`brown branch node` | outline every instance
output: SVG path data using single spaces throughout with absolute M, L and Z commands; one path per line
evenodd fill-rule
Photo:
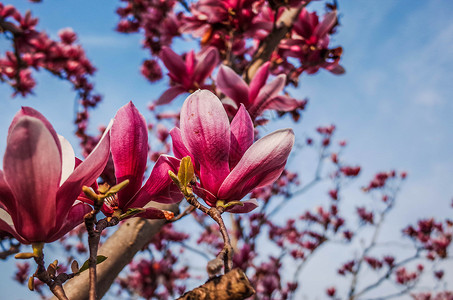
M 212 300 L 216 299 L 229 300 L 240 300 L 245 299 L 255 294 L 255 291 L 244 272 L 240 269 L 234 269 L 224 275 L 215 277 L 209 280 L 204 284 L 182 295 L 178 300 L 189 300 L 193 299 L 202 300 Z

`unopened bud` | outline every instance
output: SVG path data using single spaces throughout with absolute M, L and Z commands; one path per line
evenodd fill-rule
M 162 210 L 162 211 L 164 215 L 166 220 L 170 220 L 170 219 L 174 218 L 174 213 L 170 211 Z
M 125 180 L 120 183 L 112 187 L 107 191 L 106 195 L 116 194 L 117 193 L 124 188 L 129 184 L 129 180 Z
M 30 291 L 34 291 L 34 276 L 31 276 L 28 281 L 28 287 Z
M 34 253 L 19 253 L 15 255 L 15 258 L 18 259 L 29 259 L 35 257 Z
M 78 273 L 79 269 L 79 265 L 77 261 L 75 259 L 71 264 L 71 269 L 73 273 Z

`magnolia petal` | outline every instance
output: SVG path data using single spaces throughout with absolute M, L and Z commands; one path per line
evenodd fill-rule
M 2 208 L 6 208 L 6 210 L 16 215 L 17 210 L 16 206 L 16 202 L 14 198 L 14 196 L 8 184 L 5 179 L 3 171 L 0 170 L 0 207 Z
M 241 106 L 233 119 L 231 123 L 231 140 L 229 157 L 229 161 L 230 169 L 234 168 L 248 148 L 253 144 L 254 138 L 254 130 L 253 123 L 251 119 L 249 114 L 242 103 Z
M 13 235 L 20 243 L 24 244 L 28 244 L 31 243 L 22 237 L 15 231 L 13 223 L 10 215 L 4 210 L 0 208 L 0 231 L 5 231 Z
M 171 138 L 172 136 L 173 150 L 173 154 L 174 154 L 176 158 L 181 159 L 184 157 L 189 156 L 191 159 L 192 163 L 194 166 L 196 174 L 199 175 L 199 167 L 200 169 L 199 163 L 195 160 L 193 156 L 186 147 L 183 142 L 181 132 L 179 128 L 175 127 L 170 132 Z
M 275 97 L 267 100 L 260 108 L 258 112 L 259 115 L 262 111 L 269 109 L 272 110 L 283 111 L 287 112 L 288 111 L 292 111 L 302 105 L 302 102 L 298 101 L 295 99 L 285 95 L 279 95 Z
M 59 143 L 59 139 L 58 135 L 49 121 L 38 111 L 30 107 L 21 107 L 21 110 L 18 111 L 14 117 L 11 123 L 8 132 L 9 136 L 10 132 L 17 122 L 24 116 L 28 116 L 36 118 L 42 121 L 49 131 L 54 139 L 57 146 L 61 154 L 61 148 Z
M 76 161 L 74 150 L 68 140 L 67 140 L 63 137 L 64 136 L 58 135 L 61 146 L 62 158 L 62 172 L 60 182 L 60 187 L 63 183 L 70 175 L 74 170 L 75 169 Z
M 260 90 L 265 84 L 269 76 L 269 70 L 270 62 L 267 62 L 261 66 L 257 71 L 250 83 L 249 92 L 249 98 L 252 103 L 257 96 Z
M 215 207 L 218 200 L 217 197 L 207 190 L 203 188 L 197 184 L 197 185 L 193 187 L 193 189 L 194 193 L 203 199 L 206 203 L 207 204 L 212 207 Z
M 276 180 L 280 174 L 274 171 L 282 169 L 285 164 L 294 143 L 294 134 L 292 129 L 282 129 L 274 132 L 262 138 L 252 145 L 245 153 L 237 165 L 223 182 L 218 192 L 218 198 L 223 200 L 240 199 L 248 193 L 256 186 L 262 186 L 263 179 L 267 185 L 272 180 Z M 259 181 L 253 180 L 257 175 L 261 180 Z M 251 180 L 254 182 L 253 186 L 247 183 Z M 272 173 L 272 178 L 266 175 Z
M 193 75 L 193 81 L 197 83 L 202 84 L 209 75 L 211 74 L 213 70 L 217 65 L 219 61 L 219 56 L 216 48 L 212 47 L 210 47 L 199 60 L 195 68 Z
M 249 110 L 250 116 L 254 119 L 259 116 L 259 112 L 261 112 L 264 110 L 262 108 L 268 100 L 273 98 L 282 91 L 285 85 L 286 81 L 286 75 L 280 74 L 272 81 L 264 86 L 260 91 L 256 99 L 254 100 L 253 105 Z
M 57 198 L 59 201 L 57 210 L 57 215 L 59 216 L 59 220 L 63 220 L 73 205 L 74 202 L 81 192 L 83 186 L 91 186 L 98 178 L 104 169 L 109 158 L 110 150 L 110 132 L 113 122 L 111 121 L 97 145 L 86 159 L 76 167 L 74 171 L 63 184 L 59 189 L 57 193 Z
M 332 73 L 338 75 L 344 74 L 346 72 L 345 70 L 341 65 L 337 64 L 332 64 L 326 67 L 326 69 Z
M 211 92 L 207 90 L 199 90 L 188 97 L 185 101 L 181 110 L 181 116 L 180 125 L 182 137 L 184 144 L 194 157 L 194 160 L 200 164 L 200 179 L 204 188 L 215 194 L 224 178 L 229 174 L 229 165 L 228 160 L 230 145 L 230 124 L 226 113 L 220 100 Z
M 144 206 L 151 201 L 162 203 L 174 203 L 179 202 L 182 198 L 182 193 L 173 193 L 177 187 L 173 182 L 168 174 L 169 169 L 170 170 L 177 175 L 180 162 L 178 159 L 165 155 L 161 155 L 154 166 L 149 178 L 143 186 L 131 200 L 127 204 L 123 205 L 122 210 L 125 211 L 129 208 L 139 208 Z
M 186 77 L 187 75 L 186 67 L 185 63 L 181 57 L 168 47 L 164 46 L 161 51 L 160 56 L 161 59 L 164 64 L 170 73 L 170 74 L 176 78 L 182 79 Z
M 117 183 L 129 180 L 129 184 L 118 193 L 119 201 L 119 207 L 128 202 L 142 186 L 143 175 L 145 171 L 146 167 L 148 151 L 148 134 L 146 122 L 143 116 L 131 102 L 119 109 L 115 117 L 113 125 L 110 133 L 111 143 L 110 147 L 112 155 Z
M 175 127 L 170 132 L 171 138 L 172 136 L 173 150 L 173 154 L 174 154 L 176 158 L 181 159 L 186 156 L 190 156 L 192 160 L 192 162 L 194 161 L 193 156 L 186 147 L 183 142 L 181 132 L 179 128 Z
M 17 213 L 17 219 L 21 222 L 15 222 L 16 231 L 27 240 L 34 241 L 44 241 L 55 224 L 56 206 L 56 197 L 61 175 L 61 169 L 60 152 L 51 133 L 42 121 L 34 117 L 22 116 L 8 134 L 7 146 L 4 158 L 4 174 L 16 201 Z
M 59 239 L 77 226 L 81 224 L 84 220 L 84 216 L 92 210 L 92 207 L 89 205 L 84 203 L 78 202 L 72 206 L 68 213 L 68 214 L 63 223 L 57 232 L 50 238 L 48 242 L 52 242 Z
M 161 105 L 170 103 L 171 101 L 179 95 L 185 92 L 186 92 L 186 90 L 183 86 L 179 85 L 178 85 L 171 87 L 164 92 L 155 103 L 155 105 Z
M 250 101 L 249 96 L 249 88 L 242 78 L 235 72 L 230 68 L 224 65 L 221 65 L 217 75 L 216 82 L 218 89 L 227 96 L 236 102 L 239 107 L 240 102 L 247 106 L 248 106 Z
M 318 25 L 313 33 L 315 35 L 319 38 L 323 37 L 324 35 L 328 34 L 328 32 L 332 30 L 333 26 L 336 24 L 337 20 L 336 11 L 332 11 L 332 12 L 327 13 L 324 17 L 323 21 L 319 24 Z
M 147 219 L 170 219 L 175 215 L 171 212 L 165 211 L 155 208 L 151 207 L 147 208 L 146 208 L 144 212 L 134 215 L 134 217 L 139 217 Z
M 259 206 L 259 205 L 256 199 L 249 199 L 251 200 L 243 201 L 242 200 L 243 206 L 239 205 L 235 205 L 232 207 L 226 210 L 227 212 L 232 213 L 247 213 L 253 210 Z

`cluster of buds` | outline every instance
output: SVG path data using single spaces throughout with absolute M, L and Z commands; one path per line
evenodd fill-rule
M 423 249 L 427 251 L 427 258 L 431 260 L 438 258 L 442 259 L 448 257 L 448 248 L 452 242 L 453 232 L 453 222 L 449 220 L 442 222 L 437 222 L 433 219 L 419 220 L 416 226 L 408 226 L 403 230 L 403 234 L 409 237 L 418 245 Z

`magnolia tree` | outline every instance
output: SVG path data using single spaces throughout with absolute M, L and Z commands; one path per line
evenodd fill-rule
M 2 247 L 1 258 L 32 259 L 18 264 L 15 279 L 45 297 L 51 292 L 59 299 L 100 299 L 108 290 L 124 297 L 138 296 L 148 299 L 295 299 L 305 285 L 299 280 L 307 262 L 328 244 L 340 243 L 351 250 L 342 264 L 333 267 L 346 284 L 327 282 L 318 296 L 336 299 L 388 299 L 404 295 L 419 299 L 453 299 L 453 295 L 443 283 L 444 272 L 441 262 L 449 257 L 453 224 L 451 220 L 420 219 L 400 229 L 410 248 L 397 252 L 379 250 L 380 230 L 393 208 L 406 173 L 392 170 L 377 173 L 361 191 L 372 198 L 367 206 L 357 207 L 354 213 L 343 212 L 340 204 L 349 201 L 342 196 L 343 189 L 360 174 L 361 167 L 342 160 L 347 143 L 334 137 L 335 125 L 320 126 L 304 140 L 296 139 L 292 128 L 280 129 L 263 136 L 261 127 L 274 121 L 267 111 L 273 111 L 294 124 L 298 123 L 307 101 L 289 96 L 303 74 L 315 74 L 323 69 L 335 75 L 346 72 L 340 64 L 342 48 L 331 44 L 330 39 L 339 26 L 338 4 L 327 2 L 322 16 L 310 9 L 311 1 L 199 1 L 123 0 L 119 5 L 117 31 L 126 34 L 139 33 L 150 56 L 141 67 L 141 74 L 151 82 L 163 80 L 168 83 L 166 90 L 149 105 L 149 111 L 140 113 L 132 102 L 121 107 L 100 136 L 88 135 L 89 109 L 95 109 L 102 97 L 94 92 L 92 76 L 95 70 L 71 29 L 62 29 L 56 41 L 39 29 L 38 19 L 31 14 L 0 3 L 0 30 L 10 46 L 0 57 L 0 80 L 13 88 L 13 96 L 28 96 L 35 87 L 34 72 L 42 69 L 72 84 L 81 102 L 75 123 L 85 159 L 76 158 L 72 147 L 38 110 L 25 106 L 11 119 L 0 179 L 0 223 Z M 330 201 L 313 210 L 301 211 L 293 218 L 282 220 L 277 213 L 296 208 L 292 200 L 322 182 L 327 183 Z M 300 168 L 296 162 L 286 165 L 303 147 L 313 151 L 319 158 L 311 180 L 300 183 Z M 180 95 L 187 97 L 179 111 L 162 113 L 158 106 L 176 107 L 171 102 Z M 66 259 L 58 262 L 46 245 L 53 242 L 60 245 Z M 424 273 L 433 288 L 417 287 Z M 182 38 L 189 45 L 177 50 L 172 42 Z M 23 252 L 23 245 L 31 245 L 33 252 Z M 147 124 L 142 113 L 148 115 L 152 122 Z M 361 245 L 355 241 L 366 233 Z M 197 288 L 195 282 L 206 282 Z

